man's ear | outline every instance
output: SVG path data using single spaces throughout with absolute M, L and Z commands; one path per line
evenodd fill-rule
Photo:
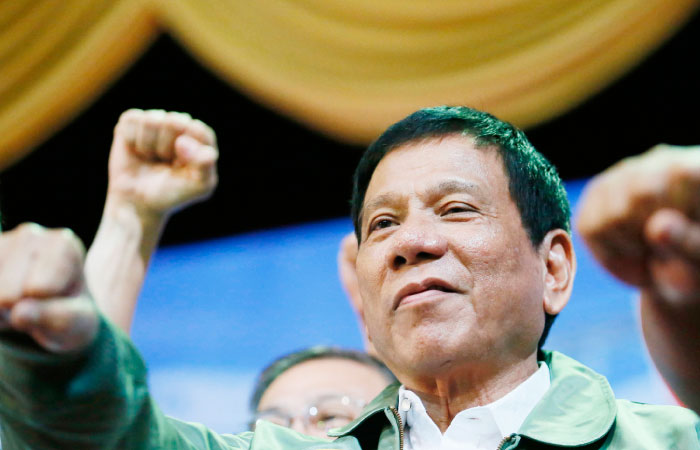
M 545 268 L 545 288 L 543 302 L 545 312 L 552 315 L 558 314 L 566 305 L 571 295 L 576 268 L 576 259 L 571 238 L 568 232 L 561 229 L 555 229 L 548 232 L 540 245 L 540 252 Z
M 354 233 L 351 232 L 345 236 L 341 242 L 337 258 L 338 262 L 338 267 L 341 284 L 345 291 L 351 306 L 356 312 L 361 320 L 363 318 L 363 309 L 362 300 L 360 295 L 356 269 L 355 266 L 358 250 L 358 244 Z
M 363 338 L 366 352 L 376 357 L 376 352 L 370 338 L 364 318 L 364 314 L 363 301 L 360 292 L 355 264 L 358 250 L 358 243 L 354 232 L 351 232 L 342 239 L 338 254 L 338 260 L 339 276 L 343 287 L 347 295 L 350 305 L 356 313 L 359 323 L 359 327 L 363 334 Z

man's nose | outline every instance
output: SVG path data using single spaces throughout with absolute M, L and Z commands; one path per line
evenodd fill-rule
M 393 236 L 393 244 L 388 263 L 395 270 L 407 265 L 411 265 L 440 258 L 447 252 L 447 241 L 437 228 L 436 224 L 431 223 L 430 219 L 422 218 L 411 218 L 403 222 Z

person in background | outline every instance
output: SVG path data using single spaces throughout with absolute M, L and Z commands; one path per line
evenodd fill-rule
M 250 410 L 254 418 L 250 425 L 253 430 L 256 420 L 266 420 L 276 424 L 291 428 L 304 434 L 325 438 L 330 429 L 343 426 L 356 419 L 364 407 L 388 385 L 396 381 L 392 373 L 377 359 L 361 351 L 322 346 L 316 346 L 282 356 L 275 360 L 261 372 L 256 382 L 250 404 Z

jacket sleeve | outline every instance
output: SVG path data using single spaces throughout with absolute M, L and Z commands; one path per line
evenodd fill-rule
M 73 449 L 248 449 L 252 438 L 252 432 L 237 436 L 217 434 L 200 425 L 182 422 L 165 416 L 152 401 L 147 388 L 145 364 L 127 336 L 105 320 L 101 319 L 100 329 L 94 343 L 87 350 L 75 355 L 55 354 L 43 350 L 28 337 L 19 333 L 7 332 L 0 333 L 0 424 L 2 428 L 2 446 L 3 450 L 60 448 Z

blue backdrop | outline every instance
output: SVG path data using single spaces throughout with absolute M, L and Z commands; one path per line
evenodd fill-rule
M 248 417 L 247 406 L 253 379 L 262 367 L 281 354 L 316 344 L 361 348 L 362 342 L 355 318 L 338 281 L 336 259 L 340 239 L 352 229 L 349 218 L 259 232 L 194 244 L 160 249 L 155 256 L 139 304 L 133 328 L 133 338 L 149 365 L 152 392 L 165 412 L 181 419 L 202 422 L 221 432 L 243 431 Z M 563 351 L 606 375 L 619 397 L 657 403 L 670 403 L 671 397 L 648 359 L 641 337 L 635 291 L 617 282 L 596 265 L 578 237 L 574 234 L 578 269 L 572 300 L 555 323 L 546 347 Z M 584 182 L 566 183 L 574 209 Z

